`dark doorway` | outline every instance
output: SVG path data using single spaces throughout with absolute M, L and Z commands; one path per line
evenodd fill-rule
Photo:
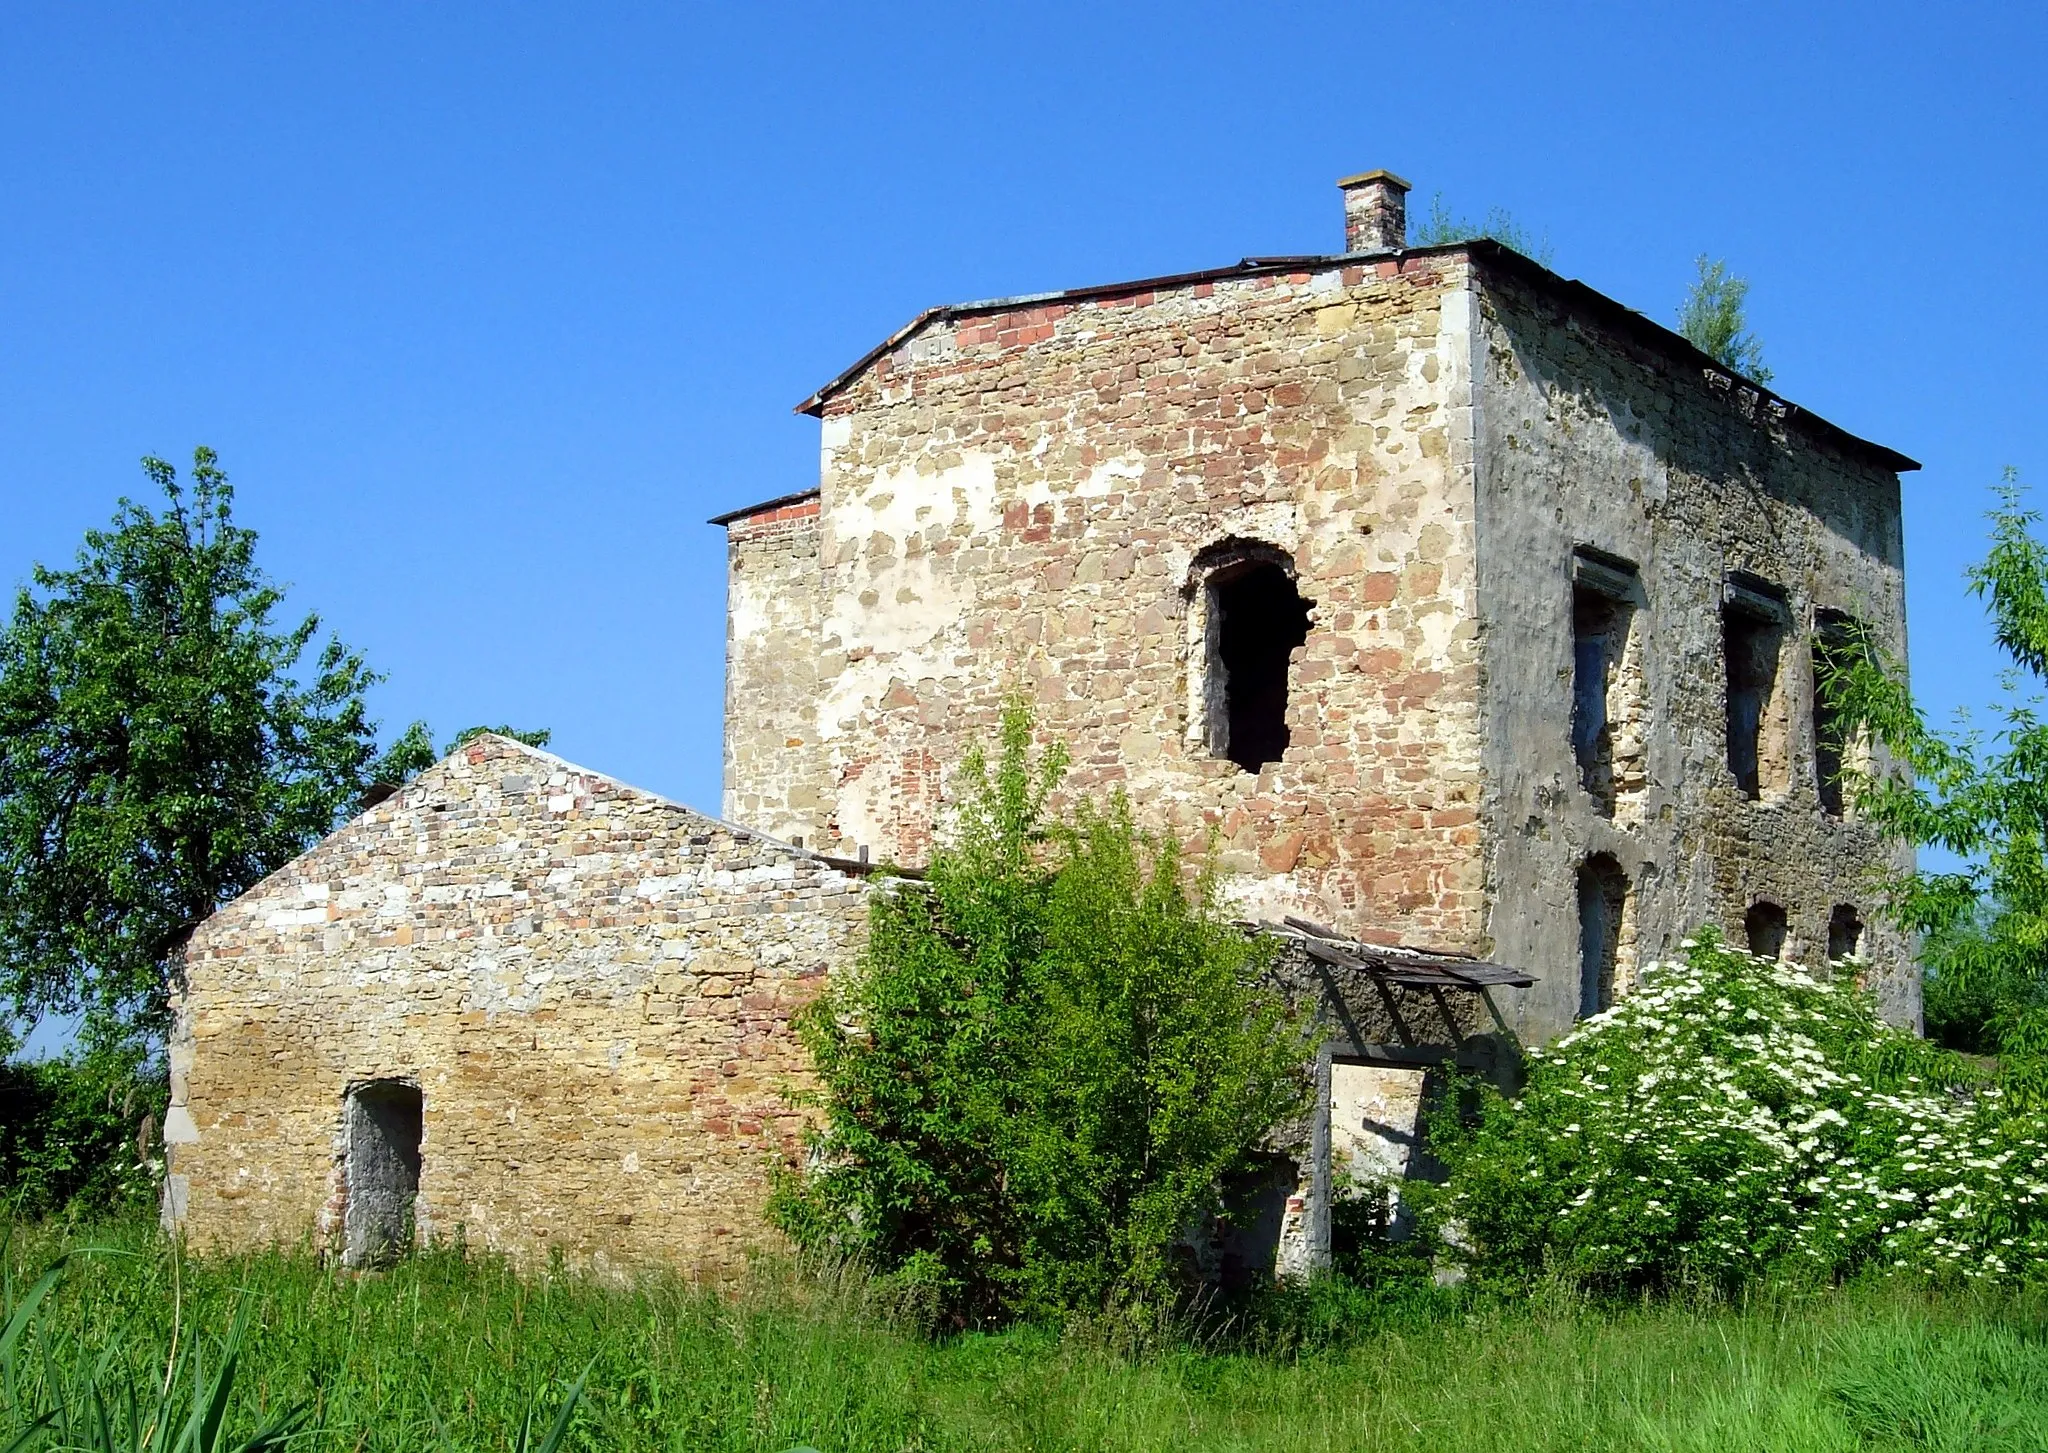
M 1290 740 L 1287 724 L 1289 671 L 1292 652 L 1307 640 L 1310 603 L 1301 597 L 1289 572 L 1274 561 L 1257 559 L 1217 571 L 1209 580 L 1209 684 L 1212 748 L 1248 772 L 1280 760 Z
M 421 1161 L 423 1102 L 419 1086 L 400 1081 L 374 1081 L 352 1088 L 345 1101 L 345 1167 L 344 1264 L 353 1267 L 376 1266 L 397 1258 L 412 1246 Z
M 1774 902 L 1760 901 L 1751 906 L 1745 916 L 1745 930 L 1749 951 L 1753 954 L 1769 959 L 1783 958 L 1788 932 L 1788 920 L 1784 908 Z
M 1293 1161 L 1279 1155 L 1258 1155 L 1225 1182 L 1223 1189 L 1224 1215 L 1217 1228 L 1217 1276 L 1222 1289 L 1233 1292 L 1270 1284 L 1277 1270 L 1278 1252 L 1285 1225 L 1288 1198 L 1296 1191 L 1297 1173 Z

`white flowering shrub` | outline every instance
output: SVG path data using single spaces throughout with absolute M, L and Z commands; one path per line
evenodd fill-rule
M 1451 1174 L 1423 1202 L 1448 1254 L 1482 1279 L 1525 1280 L 1548 1272 L 1615 1291 L 1687 1283 L 1737 1284 L 1759 1277 L 1832 1278 L 1873 1263 L 1965 1278 L 2015 1279 L 2048 1272 L 2048 1118 L 2007 1107 L 1995 1089 L 1969 1087 L 1958 1058 L 1878 1020 L 1870 998 L 1849 985 L 1853 963 L 1831 980 L 1731 949 L 1706 934 L 1686 943 L 1686 959 L 1647 966 L 1633 995 L 1544 1050 L 1530 1052 L 1526 1085 L 1518 1098 L 1478 1089 L 1477 1115 L 1442 1115 L 1432 1126 L 1433 1147 Z

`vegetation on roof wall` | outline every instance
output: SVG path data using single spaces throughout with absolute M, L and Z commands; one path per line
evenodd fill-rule
M 1553 263 L 1553 249 L 1547 236 L 1540 237 L 1528 230 L 1505 208 L 1493 207 L 1479 220 L 1458 215 L 1449 208 L 1441 192 L 1432 195 L 1429 212 L 1415 221 L 1410 230 L 1411 246 L 1431 246 L 1449 244 L 1483 238 L 1498 242 L 1547 267 Z
M 1762 346 L 1747 324 L 1746 307 L 1750 284 L 1747 279 L 1730 274 L 1726 262 L 1701 255 L 1695 261 L 1697 274 L 1678 313 L 1678 332 L 1695 346 L 1732 371 L 1758 384 L 1768 385 L 1775 375 L 1764 363 Z

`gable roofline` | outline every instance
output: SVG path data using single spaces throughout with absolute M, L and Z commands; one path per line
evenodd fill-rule
M 711 827 L 727 831 L 742 840 L 758 842 L 800 858 L 815 861 L 851 876 L 867 876 L 880 871 L 900 876 L 922 876 L 919 870 L 837 857 L 779 839 L 759 829 L 735 823 L 606 773 L 498 733 L 484 732 L 470 739 L 394 789 L 390 795 L 365 804 L 350 818 L 292 860 L 294 864 L 356 826 L 363 818 L 393 797 L 400 796 L 424 776 L 470 751 L 478 742 L 487 742 L 510 749 L 511 754 L 532 759 L 538 764 L 590 778 L 659 807 L 677 811 Z
M 444 767 L 482 742 L 509 749 L 505 756 L 530 759 L 537 769 L 561 770 L 591 779 L 655 807 L 675 812 L 703 827 L 728 832 L 737 842 L 761 844 L 781 854 L 820 865 L 849 878 L 863 878 L 878 874 L 921 879 L 923 871 L 839 858 L 781 840 L 757 829 L 724 820 L 666 796 L 491 731 L 473 737 L 400 785 L 393 796 L 400 796 L 429 773 Z M 387 797 L 360 807 L 350 818 L 192 925 L 172 949 L 181 956 L 195 939 L 240 906 L 265 894 L 272 885 L 339 841 L 360 832 L 373 831 L 377 825 L 366 820 L 392 799 Z
M 926 871 L 916 867 L 835 856 L 779 839 L 761 830 L 718 817 L 612 775 L 562 758 L 541 748 L 492 732 L 480 733 L 433 765 L 440 766 L 482 739 L 506 745 L 519 754 L 534 758 L 555 768 L 594 778 L 660 806 L 676 810 L 707 824 L 728 831 L 743 841 L 754 841 L 825 866 L 851 877 L 889 876 L 917 880 L 923 879 Z
M 493 732 L 485 732 L 471 738 L 418 775 L 443 765 L 464 754 L 482 740 L 508 747 L 516 754 L 532 758 L 553 768 L 593 778 L 659 806 L 678 811 L 748 841 L 756 841 L 800 857 L 839 867 L 841 861 L 808 848 L 789 843 L 757 829 L 729 821 L 653 791 L 625 781 L 611 774 L 570 761 L 546 750 Z
M 1175 289 L 1218 280 L 1262 276 L 1294 271 L 1460 254 L 1517 276 L 1623 334 L 1682 363 L 1756 393 L 1787 425 L 1794 425 L 1851 454 L 1867 458 L 1898 474 L 1920 470 L 1919 461 L 1855 434 L 1795 404 L 1764 385 L 1734 372 L 1674 331 L 1579 280 L 1567 278 L 1491 238 L 1479 238 L 1385 252 L 1248 257 L 1226 267 L 1056 291 L 966 302 L 925 309 L 800 403 L 793 412 L 821 418 L 825 404 L 881 359 L 932 324 L 1056 302 L 1078 302 L 1125 293 Z

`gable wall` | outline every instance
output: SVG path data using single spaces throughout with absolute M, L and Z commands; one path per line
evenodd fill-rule
M 1480 292 L 1479 578 L 1486 639 L 1488 876 L 1496 954 L 1539 973 L 1519 1012 L 1538 1037 L 1568 1026 L 1578 1006 L 1577 868 L 1590 853 L 1612 853 L 1631 880 L 1623 974 L 1634 962 L 1674 951 L 1685 932 L 1714 923 L 1743 946 L 1743 911 L 1760 897 L 1783 905 L 1791 922 L 1787 956 L 1817 965 L 1825 956 L 1831 906 L 1858 906 L 1887 1014 L 1917 1025 L 1919 997 L 1908 944 L 1880 921 L 1872 875 L 1912 861 L 1865 826 L 1821 812 L 1813 763 L 1811 635 L 1815 609 L 1842 610 L 1871 625 L 1881 645 L 1905 659 L 1900 479 L 1882 464 L 1849 456 L 1771 411 L 1769 399 L 1608 334 L 1512 279 L 1487 274 Z M 1582 786 L 1571 748 L 1572 635 L 1571 556 L 1588 544 L 1639 566 L 1643 600 L 1636 614 L 1647 784 L 1606 818 Z M 1791 751 L 1786 791 L 1746 800 L 1728 769 L 1721 604 L 1728 571 L 1748 571 L 1786 590 L 1792 622 L 1779 676 Z
M 351 1084 L 374 1078 L 409 1078 L 423 1090 L 425 1124 L 417 1218 L 420 1234 L 540 1259 L 557 1249 L 583 1264 L 725 1267 L 769 1235 L 759 1215 L 770 1160 L 794 1155 L 801 1123 L 781 1092 L 808 1080 L 787 1016 L 859 951 L 863 886 L 811 858 L 493 737 L 441 764 L 206 922 L 190 942 L 174 1040 L 168 1214 L 200 1245 L 248 1246 L 310 1237 L 331 1248 L 340 1230 L 346 1190 L 338 1158 L 343 1098 Z
M 1127 788 L 1142 816 L 1200 853 L 1213 826 L 1230 867 L 1266 912 L 1300 911 L 1369 935 L 1466 943 L 1483 927 L 1477 833 L 1478 716 L 1469 448 L 1470 304 L 1462 257 L 1440 256 L 1208 282 L 932 322 L 830 399 L 823 423 L 820 626 L 733 658 L 729 796 L 835 852 L 923 862 L 951 769 L 972 741 L 991 741 L 1006 692 L 1027 694 L 1043 733 L 1071 744 L 1073 794 Z M 1291 551 L 1316 615 L 1292 670 L 1291 745 L 1281 763 L 1253 775 L 1210 755 L 1199 734 L 1199 638 L 1186 588 L 1196 552 L 1235 535 Z M 819 686 L 814 720 L 785 715 L 773 680 L 748 663 L 809 651 Z

